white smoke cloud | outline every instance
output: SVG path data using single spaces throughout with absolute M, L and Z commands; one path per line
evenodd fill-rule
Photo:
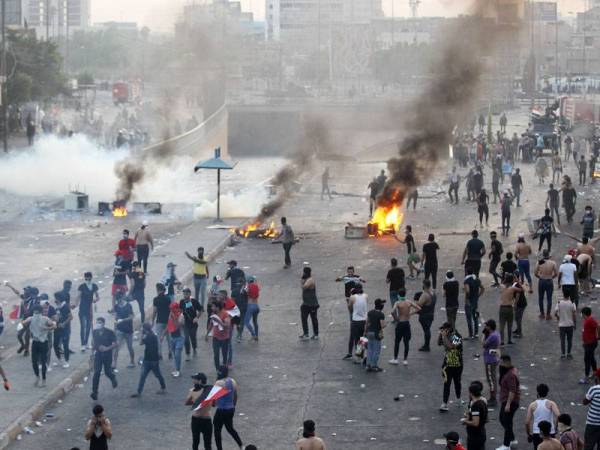
M 265 187 L 258 186 L 238 193 L 227 192 L 221 195 L 221 218 L 238 218 L 255 217 L 260 211 L 261 206 L 267 201 L 268 197 L 267 192 Z M 194 217 L 195 219 L 216 217 L 217 203 L 215 199 L 201 201 L 200 205 L 194 210 Z

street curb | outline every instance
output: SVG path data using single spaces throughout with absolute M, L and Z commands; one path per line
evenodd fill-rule
M 0 450 L 4 450 L 16 439 L 18 435 L 23 433 L 25 427 L 29 426 L 34 422 L 42 417 L 46 410 L 50 408 L 60 400 L 64 399 L 74 386 L 82 383 L 84 378 L 90 374 L 91 371 L 89 359 L 81 364 L 66 378 L 23 414 L 15 420 L 4 430 L 0 434 Z M 207 261 L 213 261 L 232 241 L 232 235 L 228 233 L 207 256 Z M 182 277 L 182 281 L 192 279 L 192 271 L 190 270 Z

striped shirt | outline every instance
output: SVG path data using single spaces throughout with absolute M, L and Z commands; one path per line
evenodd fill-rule
M 595 385 L 590 388 L 586 394 L 586 399 L 590 402 L 588 406 L 588 410 L 586 424 L 591 425 L 600 426 L 600 385 Z

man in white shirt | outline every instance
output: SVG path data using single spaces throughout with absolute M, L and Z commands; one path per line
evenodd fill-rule
M 558 302 L 555 308 L 555 316 L 559 323 L 559 327 L 561 347 L 561 359 L 567 358 L 572 359 L 571 351 L 573 334 L 575 326 L 576 305 L 567 297 L 565 297 Z M 565 352 L 565 340 L 567 344 L 566 354 Z
M 559 287 L 562 287 L 562 291 L 565 298 L 569 298 L 573 301 L 577 298 L 576 295 L 577 291 L 576 280 L 576 274 L 577 270 L 576 266 L 572 262 L 572 256 L 568 254 L 564 256 L 563 263 L 560 265 L 559 270 L 558 283 Z

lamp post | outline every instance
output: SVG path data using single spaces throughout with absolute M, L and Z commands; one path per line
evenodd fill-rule
M 194 168 L 194 172 L 196 172 L 200 169 L 204 169 L 217 170 L 217 213 L 216 222 L 221 222 L 220 211 L 220 203 L 221 181 L 221 170 L 232 170 L 235 166 L 235 164 L 230 164 L 226 162 L 221 159 L 221 151 L 220 147 L 215 149 L 215 154 L 214 158 L 198 163 Z

